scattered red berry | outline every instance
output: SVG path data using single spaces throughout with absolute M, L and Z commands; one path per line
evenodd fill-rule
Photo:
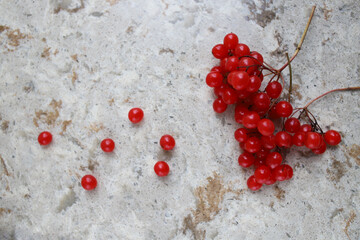
M 276 168 L 278 166 L 282 163 L 282 157 L 280 153 L 276 152 L 271 152 L 271 154 L 270 152 L 266 158 L 266 165 L 270 167 L 272 169 Z
M 265 90 L 270 98 L 271 98 L 275 99 L 279 97 L 281 93 L 283 88 L 282 87 L 280 83 L 275 81 L 271 82 L 267 85 L 267 86 Z
M 115 144 L 113 140 L 108 138 L 109 139 L 106 139 L 102 140 L 101 145 L 100 145 L 102 150 L 105 152 L 112 152 L 114 150 L 115 146 Z
M 46 131 L 42 132 L 41 132 L 38 137 L 38 141 L 40 145 L 47 145 L 51 143 L 52 139 L 52 134 L 50 132 Z
M 262 165 L 255 170 L 254 175 L 257 182 L 263 184 L 271 177 L 271 170 L 268 166 L 264 165 Z
M 259 151 L 260 151 L 261 147 L 261 141 L 256 137 L 251 137 L 247 139 L 244 144 L 244 148 L 247 152 L 251 153 L 255 153 Z
M 280 101 L 280 102 L 276 104 L 276 113 L 281 117 L 289 117 L 293 111 L 293 107 L 292 106 L 289 102 L 285 101 Z
M 170 170 L 170 169 L 167 163 L 163 161 L 158 161 L 154 166 L 154 170 L 157 175 L 161 177 L 167 176 Z
M 212 54 L 213 54 L 215 58 L 222 59 L 228 56 L 228 51 L 224 45 L 223 44 L 219 44 L 215 46 L 214 46 L 212 50 Z
M 214 100 L 213 104 L 213 108 L 215 112 L 220 113 L 221 113 L 225 112 L 227 108 L 227 104 L 223 101 L 221 97 L 217 98 L 216 100 Z
M 243 128 L 240 128 L 236 130 L 234 134 L 235 139 L 239 142 L 242 143 L 240 142 L 245 142 L 247 139 L 248 138 L 247 133 L 248 133 L 247 129 Z
M 262 186 L 262 184 L 258 183 L 256 180 L 254 175 L 252 176 L 247 180 L 247 184 L 248 188 L 254 191 L 255 191 L 259 190 Z
M 246 56 L 250 55 L 250 51 L 249 47 L 245 44 L 239 43 L 235 48 L 235 56 L 239 57 Z
M 334 146 L 339 144 L 341 141 L 341 135 L 336 131 L 334 130 L 330 130 L 326 132 L 324 137 L 327 144 Z
M 170 135 L 165 135 L 161 137 L 160 142 L 160 146 L 165 150 L 172 150 L 175 146 L 175 139 Z
M 305 138 L 305 146 L 310 149 L 316 149 L 320 147 L 321 141 L 321 135 L 319 133 L 313 132 L 307 132 Z
M 267 119 L 262 119 L 258 121 L 257 126 L 258 131 L 264 136 L 269 136 L 273 134 L 275 129 L 275 125 L 274 124 L 271 120 Z
M 305 138 L 306 134 L 305 132 L 299 132 L 295 133 L 292 137 L 292 143 L 296 146 L 304 146 L 305 142 Z
M 253 165 L 255 160 L 254 156 L 251 153 L 246 152 L 242 153 L 239 157 L 238 160 L 239 165 L 245 168 L 247 168 Z
M 86 175 L 84 176 L 83 176 L 81 180 L 81 184 L 84 189 L 89 191 L 95 189 L 97 185 L 97 181 L 95 177 L 91 175 Z
M 257 127 L 257 123 L 260 121 L 260 117 L 259 114 L 253 111 L 252 111 L 244 114 L 242 121 L 242 123 L 245 127 L 249 129 L 253 129 Z
M 283 147 L 287 148 L 291 147 L 292 143 L 292 136 L 286 132 L 284 131 L 279 131 L 275 136 L 275 142 L 278 147 Z
M 224 46 L 228 49 L 235 49 L 235 47 L 236 47 L 238 43 L 238 39 L 237 35 L 233 33 L 231 33 L 227 34 L 224 38 Z
M 222 85 L 223 79 L 223 75 L 219 72 L 210 72 L 206 77 L 206 84 L 210 87 L 214 87 L 212 88 L 219 87 Z
M 136 124 L 134 123 L 139 123 L 143 118 L 144 117 L 144 113 L 142 109 L 138 108 L 133 108 L 129 111 L 128 116 L 129 120 L 133 123 Z
M 290 133 L 295 133 L 299 131 L 300 127 L 300 125 L 301 125 L 299 120 L 295 118 L 289 118 L 285 121 L 285 125 L 284 126 L 286 131 Z

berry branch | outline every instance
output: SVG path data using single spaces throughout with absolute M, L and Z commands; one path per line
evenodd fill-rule
M 292 85 L 292 70 L 290 62 L 290 59 L 288 53 L 286 53 L 286 55 L 288 62 L 289 69 L 290 81 L 289 86 L 288 97 L 288 101 L 291 102 Z

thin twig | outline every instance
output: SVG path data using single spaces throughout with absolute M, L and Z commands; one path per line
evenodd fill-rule
M 292 61 L 297 55 L 300 50 L 303 43 L 308 30 L 312 19 L 316 8 L 316 6 L 313 6 L 312 9 L 310 16 L 305 29 L 302 36 L 300 41 L 297 47 L 295 52 L 288 63 L 286 63 L 283 67 L 278 70 L 280 72 L 285 68 L 287 67 L 289 62 L 293 62 Z
M 288 53 L 285 53 L 288 61 L 289 70 L 290 78 L 288 97 L 289 104 L 290 102 L 291 104 L 291 100 L 292 86 L 292 67 L 291 69 L 290 59 Z

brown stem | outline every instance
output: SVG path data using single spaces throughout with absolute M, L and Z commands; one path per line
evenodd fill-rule
M 336 89 L 329 91 L 319 96 L 308 103 L 303 109 L 305 109 L 311 104 L 322 97 L 330 93 L 338 91 L 345 91 L 360 90 L 360 87 L 347 87 L 349 88 L 344 88 Z
M 300 50 L 303 43 L 309 27 L 315 11 L 316 6 L 313 6 L 312 9 L 310 16 L 305 29 L 303 33 L 300 41 L 297 47 L 295 52 L 289 61 L 282 67 L 277 71 L 280 72 L 285 68 L 286 68 L 291 61 L 295 58 Z
M 286 55 L 288 62 L 289 69 L 290 79 L 288 95 L 288 99 L 289 103 L 291 103 L 291 99 L 292 87 L 292 70 L 289 57 L 288 53 L 286 53 Z

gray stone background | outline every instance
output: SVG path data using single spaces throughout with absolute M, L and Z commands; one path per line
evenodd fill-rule
M 317 4 L 317 9 L 302 49 L 292 65 L 294 82 L 294 106 L 301 107 L 322 93 L 335 88 L 359 85 L 360 29 L 360 4 L 359 0 L 325 1 L 315 0 L 243 1 L 165 0 L 154 1 L 108 0 L 1 0 L 0 6 L 0 239 L 256 239 L 360 239 L 360 199 L 359 92 L 333 93 L 309 107 L 325 130 L 331 128 L 340 131 L 343 139 L 339 146 L 330 148 L 322 156 L 315 156 L 302 148 L 292 148 L 286 157 L 286 162 L 294 167 L 294 179 L 254 192 L 247 190 L 246 180 L 253 172 L 239 168 L 237 161 L 240 150 L 232 134 L 238 126 L 233 119 L 233 107 L 221 116 L 212 111 L 213 92 L 206 85 L 204 79 L 210 68 L 218 63 L 211 55 L 211 47 L 220 42 L 227 33 L 233 32 L 252 49 L 262 53 L 266 61 L 277 68 L 286 63 L 285 52 L 293 53 L 307 22 L 312 5 Z M 165 154 L 157 143 L 163 134 L 172 134 L 178 143 L 171 153 Z M 141 124 L 133 126 L 126 117 L 131 107 L 142 107 L 146 116 Z M 158 178 L 153 171 L 153 166 L 157 160 L 166 160 L 172 170 L 167 178 Z M 93 174 L 98 180 L 98 188 L 88 193 L 81 188 L 80 179 L 86 174 Z M 54 138 L 50 147 L 40 147 L 37 142 L 37 135 L 44 130 L 52 131 Z M 114 153 L 104 154 L 99 147 L 100 140 L 112 137 L 117 144 Z M 286 69 L 283 73 L 288 86 L 289 75 Z

